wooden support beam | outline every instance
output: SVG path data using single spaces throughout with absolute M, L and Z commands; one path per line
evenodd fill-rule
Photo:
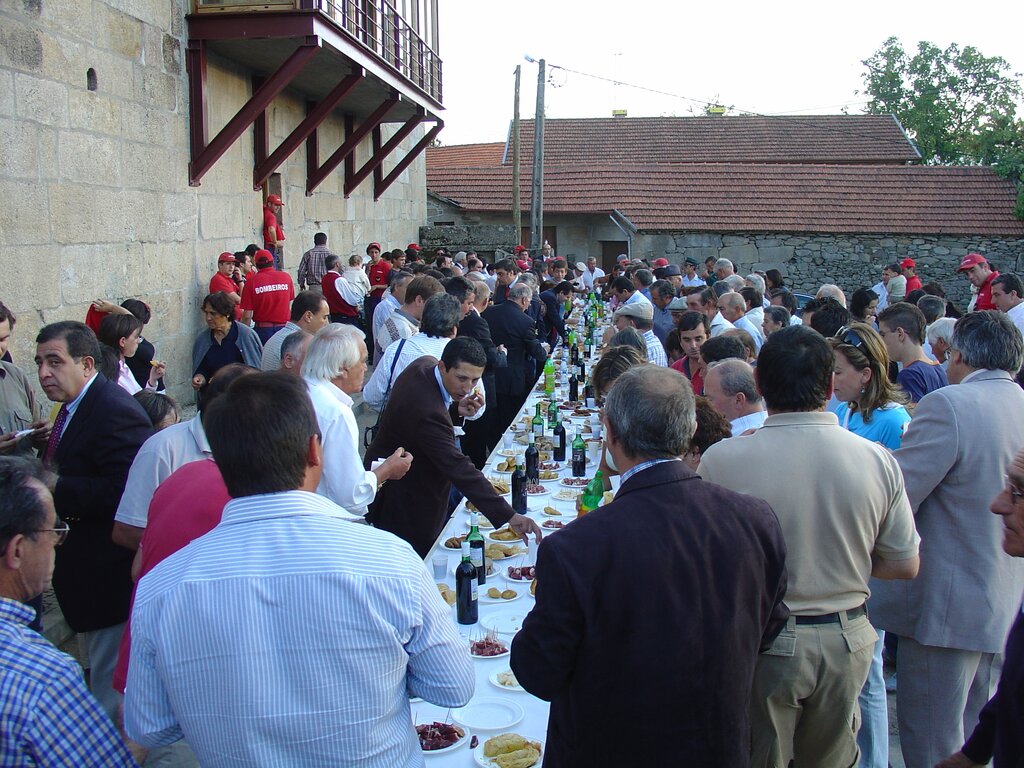
M 273 153 L 258 160 L 254 168 L 253 179 L 254 189 L 260 189 L 265 180 L 294 152 L 302 142 L 307 140 L 341 102 L 364 77 L 364 70 L 360 67 L 356 67 L 355 71 L 340 81 L 331 92 L 309 110 L 306 117 L 278 147 Z
M 379 150 L 375 152 L 363 166 L 353 174 L 351 178 L 346 178 L 344 191 L 345 197 L 349 196 L 368 175 L 381 165 L 387 156 L 415 129 L 417 125 L 425 119 L 425 110 L 419 109 Z
M 309 60 L 320 49 L 317 37 L 311 37 L 298 47 L 263 84 L 210 142 L 205 145 L 205 129 L 198 138 L 194 133 L 192 140 L 192 158 L 189 164 L 189 182 L 191 186 L 198 186 L 202 178 L 216 162 L 284 89 L 288 86 Z M 205 113 L 206 78 L 198 78 L 199 84 L 190 74 L 190 87 L 194 96 L 197 89 L 202 91 L 200 113 Z M 197 101 L 193 98 L 190 102 L 190 120 L 194 125 L 203 114 L 196 115 Z M 202 59 L 202 68 L 205 69 L 205 51 L 201 47 L 198 57 Z
M 439 120 L 421 139 L 396 165 L 378 184 L 375 178 L 374 195 L 374 201 L 378 200 L 398 177 L 433 141 L 444 127 L 444 122 Z
M 341 162 L 345 160 L 363 138 L 381 123 L 388 112 L 398 103 L 399 99 L 398 95 L 394 95 L 380 104 L 376 110 L 348 135 L 340 147 L 321 165 L 313 169 L 307 175 L 306 195 L 309 196 L 337 167 Z

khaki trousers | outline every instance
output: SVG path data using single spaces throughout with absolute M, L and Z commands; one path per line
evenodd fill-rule
M 859 758 L 856 736 L 860 726 L 858 698 L 867 676 L 877 635 L 865 615 L 849 620 L 842 611 L 839 624 L 797 625 L 793 616 L 768 651 L 760 655 L 755 671 L 751 707 L 752 747 L 751 768 L 786 768 L 793 759 L 797 768 L 851 768 L 857 765 Z

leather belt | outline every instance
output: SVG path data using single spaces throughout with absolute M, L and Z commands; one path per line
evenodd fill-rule
M 795 616 L 795 623 L 798 625 L 817 625 L 837 623 L 841 623 L 841 616 L 844 612 L 848 621 L 860 617 L 865 616 L 867 612 L 866 608 L 863 604 L 862 606 L 845 611 L 815 616 Z

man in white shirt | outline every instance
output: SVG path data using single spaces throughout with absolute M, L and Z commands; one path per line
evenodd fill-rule
M 581 277 L 583 285 L 587 292 L 595 290 L 595 281 L 601 278 L 605 277 L 605 273 L 601 268 L 597 267 L 597 261 L 595 257 L 589 257 L 586 262 L 586 267 L 583 271 Z
M 713 288 L 707 288 L 702 291 L 689 294 L 686 298 L 687 307 L 691 310 L 703 312 L 709 319 L 710 337 L 716 337 L 725 331 L 735 327 L 732 323 L 722 316 L 718 308 L 718 301 Z
M 699 264 L 698 259 L 691 257 L 686 257 L 684 264 L 684 273 L 682 277 L 681 283 L 683 287 L 707 287 L 706 281 L 700 277 L 697 271 Z
M 394 342 L 388 347 L 363 390 L 363 399 L 366 404 L 379 411 L 383 408 L 388 399 L 390 388 L 409 364 L 420 357 L 428 355 L 439 359 L 449 341 L 457 335 L 457 328 L 462 316 L 461 305 L 458 299 L 446 292 L 430 297 L 424 306 L 419 331 L 407 339 Z
M 704 379 L 704 395 L 710 400 L 712 407 L 731 422 L 733 437 L 737 436 L 749 429 L 756 429 L 762 426 L 767 416 L 761 396 L 757 389 L 752 368 L 746 361 L 735 359 L 729 359 L 709 364 Z
M 759 350 L 764 341 L 763 329 L 746 317 L 747 304 L 741 294 L 731 291 L 722 295 L 717 302 L 717 307 L 720 315 L 735 327 L 743 330 L 750 334 L 755 344 L 755 349 Z
M 279 372 L 242 377 L 206 414 L 214 457 L 232 497 L 217 527 L 161 562 L 139 582 L 133 610 L 132 647 L 125 706 L 125 728 L 131 737 L 145 746 L 159 746 L 185 736 L 202 765 L 314 767 L 346 762 L 372 768 L 424 764 L 408 700 L 414 695 L 443 708 L 464 706 L 474 691 L 473 662 L 422 561 L 408 545 L 389 533 L 349 522 L 335 503 L 315 494 L 324 468 L 316 419 L 304 382 Z M 297 620 L 297 611 L 307 611 L 314 620 Z
M 1017 276 L 1010 273 L 1002 273 L 991 282 L 991 294 L 992 300 L 998 310 L 1006 314 L 1018 329 L 1024 334 L 1024 288 L 1021 281 Z
M 317 418 L 323 450 L 324 469 L 317 491 L 357 518 L 364 516 L 380 485 L 389 480 L 404 476 L 412 462 L 412 456 L 400 449 L 371 471 L 364 470 L 359 452 L 359 430 L 352 408 L 352 395 L 361 390 L 366 370 L 367 354 L 362 331 L 350 325 L 333 324 L 319 331 L 311 342 L 303 363 L 302 371 Z
M 374 339 L 379 335 L 381 326 L 393 312 L 401 307 L 405 300 L 406 288 L 415 275 L 411 273 L 402 271 L 392 276 L 390 286 L 383 296 L 382 300 L 375 309 L 372 317 L 373 335 Z
M 377 366 L 386 348 L 391 344 L 400 339 L 410 338 L 419 330 L 421 318 L 427 299 L 444 291 L 443 285 L 435 278 L 428 275 L 420 275 L 413 278 L 406 287 L 404 301 L 401 307 L 393 311 L 380 326 L 379 334 L 374 333 L 374 365 Z

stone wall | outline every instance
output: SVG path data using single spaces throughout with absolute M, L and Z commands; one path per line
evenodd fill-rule
M 168 381 L 174 394 L 190 401 L 190 349 L 202 322 L 198 308 L 221 251 L 236 251 L 261 240 L 262 196 L 252 190 L 253 134 L 246 131 L 195 188 L 188 187 L 188 94 L 184 58 L 186 0 L 21 0 L 0 6 L 0 223 L 0 298 L 18 317 L 12 353 L 16 362 L 30 369 L 36 332 L 44 324 L 63 319 L 83 319 L 91 299 L 138 297 L 151 305 L 154 317 L 144 334 L 156 344 L 158 357 L 168 361 Z M 413 241 L 426 216 L 424 157 L 419 157 L 377 203 L 372 200 L 372 179 L 364 183 L 346 200 L 339 173 L 332 176 L 310 197 L 305 197 L 305 146 L 280 167 L 286 239 L 285 262 L 292 272 L 316 231 L 326 231 L 331 245 L 341 256 L 361 251 L 373 239 L 392 249 Z M 251 95 L 250 73 L 211 55 L 209 62 L 209 137 L 213 136 Z M 305 117 L 305 96 L 285 93 L 266 112 L 272 149 Z M 322 158 L 342 141 L 343 119 L 337 114 L 320 128 Z M 357 167 L 370 155 L 369 138 L 357 149 Z M 422 135 L 422 129 L 409 137 L 395 155 L 411 147 Z M 94 70 L 96 90 L 88 89 L 87 71 Z
M 1024 239 L 970 236 L 827 235 L 790 233 L 776 234 L 750 233 L 670 233 L 642 233 L 634 239 L 633 255 L 652 259 L 663 257 L 676 264 L 691 256 L 702 262 L 708 257 L 727 258 L 734 262 L 739 273 L 746 274 L 753 270 L 779 269 L 794 290 L 813 294 L 822 283 L 833 282 L 846 289 L 871 286 L 880 280 L 882 268 L 887 264 L 908 257 L 915 259 L 918 274 L 924 282 L 937 281 L 942 284 L 949 298 L 965 307 L 970 297 L 969 283 L 954 272 L 963 256 L 971 252 L 982 253 L 997 270 L 1019 273 L 1024 269 Z

